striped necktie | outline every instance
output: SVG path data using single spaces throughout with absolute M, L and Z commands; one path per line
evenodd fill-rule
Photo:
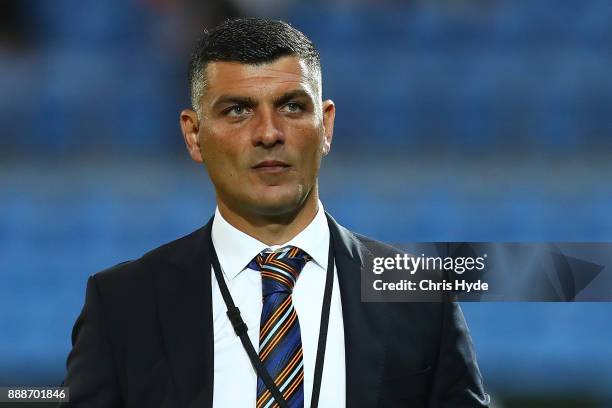
M 247 267 L 256 270 L 261 271 L 263 303 L 260 326 L 259 349 L 259 357 L 280 391 L 290 408 L 303 408 L 304 404 L 303 369 L 303 353 L 299 322 L 292 301 L 292 294 L 293 288 L 302 269 L 311 258 L 302 250 L 293 246 L 287 246 L 274 251 L 266 250 L 256 256 Z M 257 399 L 256 408 L 265 408 L 278 407 L 262 379 L 258 377 L 257 386 Z

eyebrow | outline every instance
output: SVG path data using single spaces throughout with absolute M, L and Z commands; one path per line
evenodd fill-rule
M 224 104 L 236 104 L 243 105 L 249 107 L 254 107 L 257 105 L 257 101 L 253 98 L 249 97 L 230 95 L 222 95 L 213 103 L 212 108 L 215 109 Z
M 309 94 L 305 91 L 301 89 L 295 89 L 297 90 L 290 91 L 284 94 L 279 97 L 274 99 L 274 104 L 275 106 L 279 106 L 283 105 L 293 99 L 302 98 L 306 98 L 310 100 L 311 98 L 310 94 Z

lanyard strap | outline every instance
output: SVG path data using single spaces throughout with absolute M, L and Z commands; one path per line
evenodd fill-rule
M 239 308 L 235 305 L 221 272 L 221 267 L 213 244 L 211 239 L 211 248 L 212 264 L 216 279 L 227 309 L 227 315 L 249 358 L 257 373 L 281 408 L 288 408 L 287 403 L 265 367 L 262 363 L 247 334 L 248 328 L 241 316 Z M 334 253 L 333 240 L 330 235 L 329 242 L 327 273 L 321 315 L 321 320 L 316 358 L 311 401 L 311 408 L 316 408 L 318 405 L 326 345 L 332 292 L 334 277 Z

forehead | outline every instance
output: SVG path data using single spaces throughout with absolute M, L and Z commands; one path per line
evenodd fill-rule
M 302 60 L 294 56 L 285 56 L 269 63 L 257 64 L 247 64 L 236 62 L 216 61 L 208 64 L 206 70 L 207 85 L 205 95 L 205 99 L 213 99 L 221 95 L 230 94 L 246 94 L 257 97 L 295 89 L 302 89 L 314 98 L 319 82 L 317 73 Z

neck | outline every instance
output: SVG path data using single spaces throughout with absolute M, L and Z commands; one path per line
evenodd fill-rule
M 234 210 L 218 198 L 217 200 L 219 211 L 225 220 L 237 229 L 262 242 L 268 245 L 280 245 L 287 242 L 297 235 L 309 225 L 316 215 L 318 208 L 318 194 L 316 186 L 301 206 L 290 212 L 278 215 L 274 215 L 246 213 Z

